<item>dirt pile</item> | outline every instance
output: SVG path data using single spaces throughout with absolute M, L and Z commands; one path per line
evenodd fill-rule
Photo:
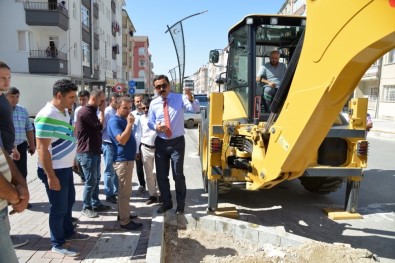
M 311 262 L 329 263 L 336 262 L 356 262 L 360 263 L 371 262 L 375 262 L 376 258 L 371 252 L 365 249 L 355 249 L 345 244 L 331 244 L 320 242 L 313 242 L 294 247 L 279 247 L 269 244 L 262 246 L 238 240 L 229 235 L 220 233 L 209 233 L 198 230 L 178 230 L 173 226 L 166 226 L 165 236 L 166 250 L 165 262 L 201 262 L 212 263 L 217 262 L 240 263 L 268 263 L 281 262 L 288 263 Z

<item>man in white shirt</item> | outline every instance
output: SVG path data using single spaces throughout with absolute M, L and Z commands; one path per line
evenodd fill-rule
M 144 176 L 144 172 L 142 160 L 136 158 L 135 162 L 136 164 L 136 171 L 138 178 L 139 183 L 140 185 L 138 189 L 138 194 L 143 194 L 146 190 L 146 182 Z M 135 117 L 136 118 L 136 122 L 134 123 L 138 123 L 139 119 L 144 113 L 141 109 L 141 102 L 143 99 L 143 94 L 137 94 L 134 96 L 134 100 L 135 110 L 131 112 Z M 141 152 L 140 151 L 140 144 L 137 144 L 137 153 Z
M 152 130 L 148 127 L 148 113 L 149 107 L 151 100 L 147 98 L 142 100 L 141 105 L 141 109 L 144 113 L 144 115 L 141 115 L 137 125 L 136 136 L 140 142 L 141 147 L 140 150 L 140 158 L 143 164 L 148 190 L 150 196 L 146 202 L 149 205 L 158 202 L 158 192 L 156 176 L 155 159 L 155 146 L 156 132 Z

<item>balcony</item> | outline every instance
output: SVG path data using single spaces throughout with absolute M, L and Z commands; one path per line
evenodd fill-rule
M 91 67 L 83 66 L 83 77 L 86 78 L 91 78 L 92 71 Z
M 28 60 L 29 66 L 29 72 L 33 74 L 53 74 L 68 75 L 68 65 L 67 54 L 63 52 L 57 51 L 35 50 L 31 50 L 29 56 Z
M 68 30 L 69 26 L 69 19 L 68 10 L 60 4 L 44 2 L 24 2 L 25 16 L 26 20 L 26 24 L 30 26 L 57 26 L 66 31 Z
M 97 2 L 94 2 L 93 7 L 93 15 L 95 19 L 98 19 L 99 17 L 99 6 Z
M 100 75 L 100 71 L 95 69 L 94 68 L 93 79 L 99 80 Z
M 94 34 L 94 49 L 97 50 L 99 49 L 99 34 L 95 33 Z
M 378 66 L 374 65 L 370 67 L 365 73 L 362 78 L 362 80 L 371 80 L 378 79 L 379 74 L 379 70 Z
M 91 42 L 90 28 L 83 23 L 81 23 L 82 31 L 82 40 L 85 42 L 90 44 Z
M 91 0 L 81 0 L 81 2 L 86 8 L 90 10 L 91 4 Z

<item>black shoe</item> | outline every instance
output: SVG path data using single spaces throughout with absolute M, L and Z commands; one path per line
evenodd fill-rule
M 121 225 L 120 227 L 124 229 L 131 230 L 136 230 L 142 227 L 144 225 L 141 223 L 135 223 L 131 221 L 126 225 Z
M 184 214 L 184 208 L 177 207 L 177 208 L 175 212 L 176 215 L 180 215 Z
M 152 203 L 157 203 L 158 202 L 158 198 L 155 196 L 150 196 L 146 202 L 147 205 L 154 204 Z
M 110 196 L 106 197 L 106 201 L 111 202 L 109 203 L 117 204 L 117 197 L 113 195 L 114 196 Z
M 31 209 L 32 207 L 32 206 L 29 202 L 26 209 Z
M 98 212 L 102 212 L 107 211 L 111 209 L 111 207 L 106 205 L 100 204 L 102 205 L 97 206 L 99 207 L 95 207 L 94 206 L 93 211 Z
M 157 213 L 158 213 L 160 214 L 166 212 L 168 210 L 172 209 L 173 205 L 172 204 L 168 205 L 165 205 L 163 204 L 158 208 Z
M 139 216 L 135 215 L 130 215 L 129 219 L 130 217 L 131 221 L 133 219 L 135 219 Z M 120 216 L 117 216 L 117 220 L 119 221 L 120 220 Z
M 72 222 L 76 222 L 80 220 L 79 219 L 75 217 L 72 217 Z

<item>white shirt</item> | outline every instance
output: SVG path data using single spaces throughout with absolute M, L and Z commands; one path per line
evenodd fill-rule
M 139 141 L 144 144 L 151 146 L 154 146 L 154 144 L 156 137 L 157 136 L 156 131 L 152 130 L 148 127 L 148 116 L 144 115 L 141 115 L 139 119 L 139 121 L 137 125 L 136 136 L 136 138 L 139 137 Z

